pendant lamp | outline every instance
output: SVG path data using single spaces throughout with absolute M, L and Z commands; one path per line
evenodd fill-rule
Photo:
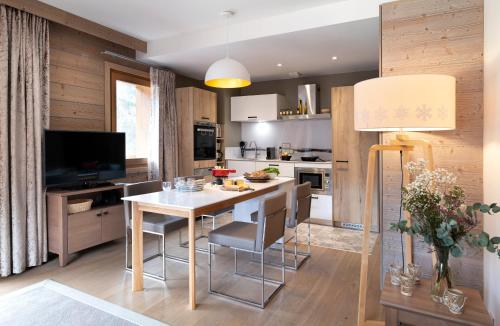
M 208 69 L 205 76 L 205 85 L 217 88 L 240 88 L 248 86 L 251 84 L 250 74 L 246 68 L 239 62 L 229 57 L 227 33 L 228 28 L 226 22 L 226 57 L 213 63 Z M 231 11 L 225 11 L 221 13 L 227 19 L 235 13 Z

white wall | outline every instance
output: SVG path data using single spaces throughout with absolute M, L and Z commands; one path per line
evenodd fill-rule
M 500 0 L 485 0 L 485 6 L 484 11 L 485 15 L 484 72 L 484 106 L 485 110 L 484 127 L 484 203 L 500 202 L 500 79 L 500 21 L 499 17 L 500 9 Z M 500 270 L 500 260 L 498 256 L 485 251 L 484 262 L 484 298 L 488 308 L 495 321 L 495 325 L 500 326 L 500 284 L 499 280 Z M 492 216 L 485 215 L 484 230 L 491 235 L 500 235 L 500 214 Z
M 248 142 L 255 141 L 259 147 L 277 147 L 283 143 L 291 143 L 293 148 L 308 148 L 331 149 L 332 145 L 332 133 L 331 120 L 310 120 L 306 121 L 291 121 L 248 123 L 244 122 L 241 127 L 241 139 Z

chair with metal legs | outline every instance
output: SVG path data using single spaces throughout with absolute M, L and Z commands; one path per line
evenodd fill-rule
M 280 193 L 276 195 L 267 198 L 260 202 L 258 220 L 257 224 L 237 221 L 234 221 L 209 232 L 208 239 L 208 289 L 209 293 L 221 296 L 257 307 L 264 308 L 274 296 L 285 284 L 285 274 L 284 247 L 282 247 L 281 256 L 281 280 L 276 280 L 265 278 L 264 269 L 264 260 L 265 250 L 284 236 L 286 213 L 286 193 Z M 254 301 L 235 296 L 212 289 L 212 248 L 214 245 L 228 247 L 234 249 L 235 266 L 235 274 L 245 277 L 249 277 L 261 281 L 261 297 L 259 302 Z M 238 272 L 237 257 L 238 251 L 241 251 L 260 255 L 260 275 L 252 275 Z M 277 286 L 267 298 L 265 296 L 265 286 L 267 282 Z
M 144 272 L 144 276 L 165 281 L 166 279 L 166 272 L 165 259 L 169 259 L 185 263 L 189 263 L 187 259 L 169 255 L 166 254 L 165 238 L 167 234 L 175 231 L 179 231 L 179 245 L 181 241 L 180 230 L 188 224 L 187 219 L 180 217 L 145 212 L 143 215 L 143 232 L 158 236 L 158 253 L 144 259 L 144 263 L 158 257 L 162 257 L 162 268 L 163 272 L 161 276 Z M 162 191 L 162 186 L 161 181 L 149 181 L 132 184 L 128 184 L 124 186 L 124 197 Z M 129 264 L 129 232 L 131 232 L 131 222 L 132 214 L 130 202 L 124 201 L 126 232 L 126 256 L 125 269 L 131 272 L 131 267 Z
M 206 218 L 212 219 L 212 230 L 214 230 L 216 225 L 216 219 L 222 216 L 226 213 L 231 212 L 234 208 L 234 206 L 229 207 L 212 212 L 209 214 L 204 214 L 200 216 L 201 224 L 200 231 L 200 235 L 196 236 L 195 241 L 201 239 L 209 237 L 204 234 L 204 227 Z M 204 176 L 187 176 L 183 178 L 192 178 L 196 180 L 204 179 Z M 205 248 L 196 247 L 196 251 L 205 253 L 209 251 Z M 181 246 L 184 248 L 188 248 L 189 241 L 181 241 Z
M 294 245 L 294 250 L 284 250 L 288 253 L 292 253 L 294 256 L 294 265 L 290 266 L 286 265 L 287 268 L 297 270 L 311 255 L 311 230 L 310 215 L 312 194 L 311 189 L 311 182 L 307 182 L 295 186 L 292 191 L 292 203 L 290 216 L 286 222 L 287 228 L 294 229 L 294 236 L 289 241 L 293 239 Z M 307 221 L 308 225 L 308 248 L 307 252 L 300 252 L 297 247 L 298 235 L 298 226 L 302 223 Z M 298 256 L 302 256 L 303 258 L 299 263 Z

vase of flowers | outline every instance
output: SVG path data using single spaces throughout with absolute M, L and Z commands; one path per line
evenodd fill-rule
M 456 175 L 444 169 L 427 170 L 425 160 L 420 160 L 416 162 L 409 162 L 406 167 L 410 175 L 410 183 L 402 189 L 402 197 L 403 208 L 410 213 L 412 220 L 411 226 L 406 220 L 391 224 L 391 229 L 414 236 L 421 236 L 436 254 L 436 264 L 434 268 L 431 296 L 435 302 L 442 302 L 445 289 L 453 287 L 452 272 L 448 264 L 449 256 L 458 257 L 462 255 L 464 242 L 473 247 L 483 247 L 492 253 L 496 253 L 500 259 L 500 237 L 491 237 L 485 232 L 476 232 L 472 230 L 479 224 L 477 212 L 492 214 L 500 212 L 500 208 L 496 203 L 489 205 L 478 203 L 469 206 L 465 205 L 465 195 L 463 189 L 456 184 Z

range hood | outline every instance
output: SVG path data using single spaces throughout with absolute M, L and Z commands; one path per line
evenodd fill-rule
M 319 113 L 319 86 L 316 84 L 306 84 L 304 85 L 298 85 L 298 96 L 297 103 L 301 102 L 303 107 L 308 111 L 304 114 L 297 114 L 281 116 L 280 118 L 283 120 L 301 120 L 324 119 L 331 119 L 331 113 Z

